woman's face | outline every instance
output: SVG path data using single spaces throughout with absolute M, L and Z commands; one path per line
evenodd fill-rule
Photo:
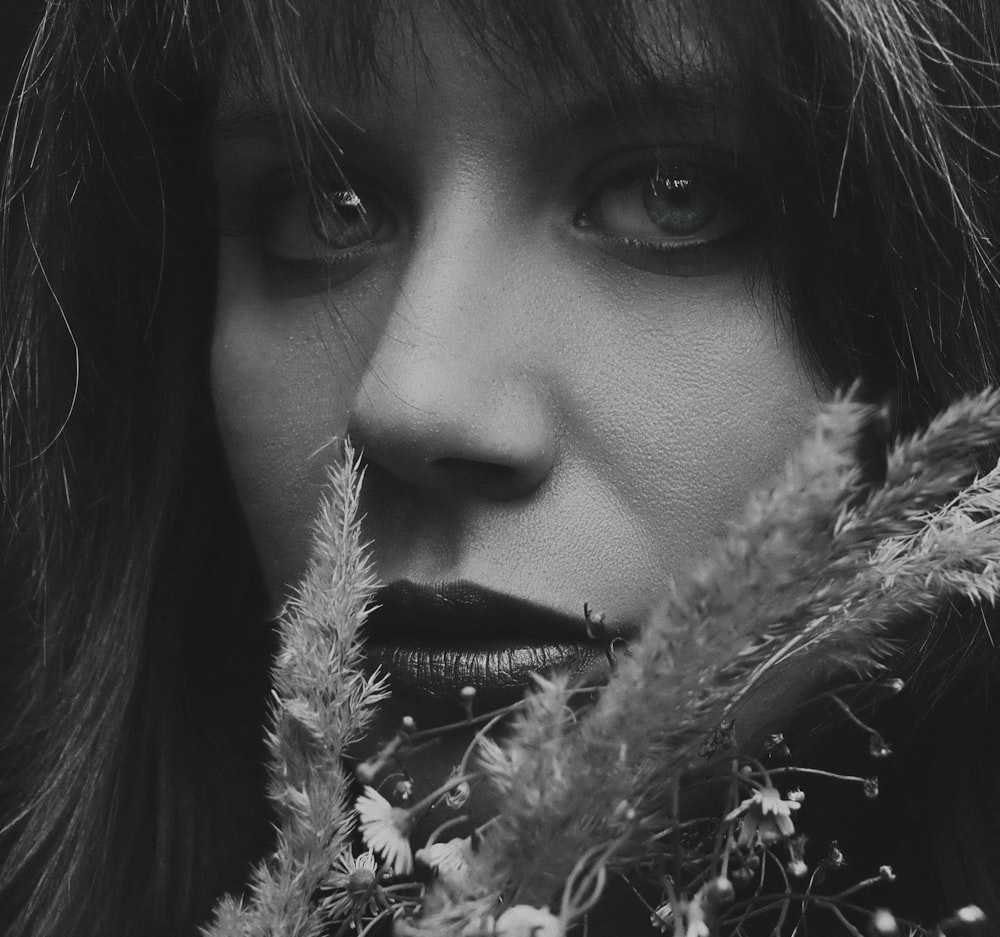
M 518 694 L 526 670 L 560 658 L 582 673 L 596 656 L 565 648 L 585 641 L 584 602 L 627 633 L 677 573 L 723 531 L 752 489 L 767 483 L 797 443 L 817 405 L 817 390 L 764 275 L 757 272 L 762 224 L 751 116 L 692 40 L 662 36 L 662 94 L 625 100 L 566 84 L 547 87 L 496 67 L 440 14 L 419 17 L 420 53 L 405 36 L 385 47 L 389 83 L 351 94 L 332 76 L 316 82 L 315 107 L 341 149 L 341 175 L 315 155 L 313 188 L 300 181 L 277 116 L 232 88 L 219 115 L 215 151 L 224 226 L 212 360 L 213 401 L 229 462 L 275 607 L 288 594 L 308 559 L 312 520 L 337 438 L 348 434 L 367 460 L 364 525 L 381 582 L 397 584 L 380 632 L 377 659 L 398 670 L 399 692 L 381 716 L 386 734 L 408 712 L 424 725 L 458 712 L 457 684 L 483 679 L 485 701 Z M 462 744 L 448 743 L 403 765 L 426 788 L 448 768 Z

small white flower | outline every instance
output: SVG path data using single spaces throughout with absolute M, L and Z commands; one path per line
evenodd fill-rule
M 347 852 L 341 853 L 334 861 L 332 870 L 324 886 L 329 893 L 327 900 L 327 911 L 335 921 L 350 917 L 356 920 L 367 914 L 376 914 L 387 905 L 387 898 L 377 881 L 377 864 L 373 854 L 370 850 L 356 857 Z
M 711 931 L 706 918 L 706 911 L 703 899 L 703 890 L 699 890 L 689 901 L 681 901 L 680 910 L 685 937 L 710 937 Z
M 665 902 L 653 910 L 650 919 L 650 923 L 664 933 L 673 926 L 674 915 L 673 906 L 671 902 Z
M 792 799 L 784 800 L 774 787 L 768 785 L 758 789 L 727 816 L 728 821 L 742 815 L 739 845 L 743 847 L 751 847 L 759 842 L 765 845 L 773 844 L 794 834 L 795 830 L 790 814 L 801 807 L 801 803 Z
M 408 838 L 413 826 L 413 818 L 409 811 L 393 806 L 374 788 L 366 787 L 357 800 L 355 805 L 359 818 L 360 830 L 366 846 L 378 853 L 393 870 L 396 875 L 409 875 L 413 869 L 412 849 Z
M 541 909 L 526 905 L 515 905 L 507 910 L 497 919 L 494 934 L 498 937 L 565 937 L 565 930 L 561 921 L 546 908 Z

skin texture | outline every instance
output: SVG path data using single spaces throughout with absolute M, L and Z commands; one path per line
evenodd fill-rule
M 683 163 L 710 178 L 736 171 L 752 190 L 754 149 L 737 99 L 720 109 L 620 107 L 616 116 L 601 112 L 599 93 L 552 93 L 511 81 L 444 20 L 420 19 L 421 59 L 404 43 L 387 53 L 390 87 L 348 96 L 333 77 L 317 80 L 316 105 L 345 153 L 339 163 L 353 184 L 386 204 L 371 243 L 345 262 L 310 227 L 307 192 L 293 189 L 270 201 L 255 195 L 291 158 L 264 119 L 244 117 L 249 103 L 233 88 L 221 115 L 216 154 L 223 212 L 233 222 L 223 237 L 211 377 L 219 428 L 273 602 L 277 607 L 306 562 L 312 518 L 336 437 L 348 433 L 367 458 L 366 527 L 382 582 L 405 578 L 430 583 L 461 578 L 576 615 L 587 601 L 614 621 L 637 621 L 675 574 L 719 535 L 753 489 L 766 484 L 802 436 L 820 394 L 763 276 L 752 276 L 759 250 L 752 198 L 721 197 L 716 213 L 695 235 L 669 236 L 651 222 L 634 179 L 619 180 L 640 165 L 647 180 L 658 162 Z M 460 738 L 409 760 L 417 797 L 441 781 L 466 745 Z M 696 256 L 665 258 L 658 250 L 622 248 L 621 236 L 661 243 L 711 240 L 743 232 L 739 247 L 710 246 Z M 276 265 L 267 255 L 276 252 L 301 258 L 317 254 L 339 264 Z M 390 735 L 404 712 L 390 702 L 378 730 Z M 680 44 L 664 39 L 664 74 L 676 67 Z

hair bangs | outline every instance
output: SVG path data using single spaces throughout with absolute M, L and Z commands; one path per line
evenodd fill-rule
M 232 0 L 226 41 L 227 55 L 224 85 L 244 96 L 269 103 L 298 123 L 315 124 L 315 90 L 333 78 L 344 95 L 361 96 L 374 87 L 388 87 L 401 58 L 412 68 L 431 67 L 422 45 L 421 30 L 428 17 L 441 19 L 470 41 L 483 60 L 515 88 L 540 88 L 556 97 L 582 91 L 618 100 L 673 88 L 683 97 L 686 85 L 730 87 L 732 79 L 720 65 L 718 33 L 708 21 L 708 14 L 685 0 L 607 0 L 584 2 L 565 0 L 514 0 L 502 4 L 478 0 L 442 0 L 431 8 L 404 0 L 312 0 L 294 7 L 280 0 Z

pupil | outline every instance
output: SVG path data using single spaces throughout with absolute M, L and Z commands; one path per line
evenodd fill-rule
M 719 198 L 714 188 L 687 177 L 653 178 L 643 187 L 643 200 L 645 209 L 650 219 L 666 233 L 681 236 L 693 234 L 709 223 L 714 216 L 718 207 Z
M 365 205 L 355 191 L 345 190 L 325 193 L 310 205 L 311 223 L 316 234 L 326 244 L 336 249 L 343 249 L 358 245 L 371 238 L 372 232 L 378 228 L 377 208 L 372 204 Z

